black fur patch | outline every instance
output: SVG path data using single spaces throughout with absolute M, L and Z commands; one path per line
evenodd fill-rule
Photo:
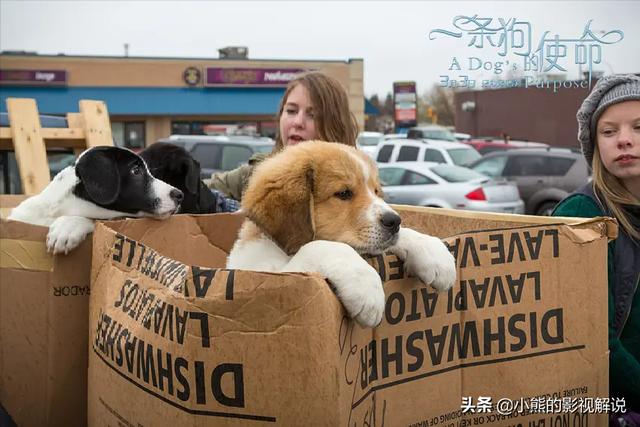
M 200 214 L 216 212 L 216 202 L 212 193 L 200 179 L 201 168 L 199 163 L 183 148 L 173 144 L 161 142 L 152 144 L 139 154 L 146 162 L 152 175 L 157 178 L 177 188 L 183 192 L 184 198 L 181 204 L 180 213 L 187 213 Z
M 83 154 L 76 163 L 75 172 L 80 181 L 72 192 L 78 197 L 92 202 L 99 206 L 112 210 L 128 213 L 136 213 L 140 211 L 153 213 L 159 202 L 152 190 L 153 177 L 147 171 L 143 159 L 129 150 L 117 147 L 105 147 L 92 148 Z

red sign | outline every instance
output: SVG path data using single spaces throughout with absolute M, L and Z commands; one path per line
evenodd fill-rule
M 405 122 L 416 121 L 416 109 L 414 108 L 412 109 L 396 109 L 395 112 L 395 120 L 398 122 Z

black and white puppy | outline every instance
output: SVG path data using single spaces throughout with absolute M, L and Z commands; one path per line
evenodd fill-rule
M 79 245 L 90 232 L 94 231 L 94 219 L 111 219 L 121 217 L 151 217 L 164 218 L 176 212 L 183 198 L 181 191 L 152 176 L 142 158 L 128 149 L 116 147 L 94 147 L 83 152 L 73 165 L 62 170 L 41 193 L 29 198 L 13 209 L 8 219 L 50 227 L 47 239 L 47 249 L 54 253 L 67 253 Z
M 200 179 L 201 168 L 199 163 L 182 147 L 169 143 L 159 142 L 151 145 L 139 153 L 147 164 L 150 172 L 153 176 L 183 191 L 184 197 L 178 213 L 203 214 L 216 212 L 216 200 L 211 191 Z

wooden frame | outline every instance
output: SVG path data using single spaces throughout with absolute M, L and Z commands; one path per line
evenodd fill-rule
M 73 148 L 76 155 L 88 148 L 96 146 L 112 146 L 113 142 L 108 111 L 105 103 L 101 101 L 87 100 L 79 101 L 79 113 L 68 113 L 66 117 L 68 128 L 42 128 L 36 103 L 34 99 L 18 98 L 7 98 L 6 102 L 9 119 L 9 127 L 0 127 L 0 150 L 14 150 L 20 173 L 22 188 L 25 195 L 39 194 L 50 182 L 50 172 L 48 164 L 46 150 L 50 148 Z

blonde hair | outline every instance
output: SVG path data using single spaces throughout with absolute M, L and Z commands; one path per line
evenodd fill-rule
M 594 193 L 602 205 L 609 209 L 611 213 L 617 220 L 620 225 L 629 236 L 636 240 L 640 240 L 640 231 L 634 228 L 628 213 L 625 212 L 621 205 L 638 205 L 640 202 L 623 184 L 621 180 L 609 172 L 605 167 L 600 157 L 597 141 L 594 145 L 594 153 L 592 163 Z
M 282 150 L 285 146 L 280 134 L 279 125 L 284 108 L 291 91 L 298 85 L 302 85 L 308 92 L 314 112 L 314 120 L 317 133 L 316 139 L 334 142 L 338 142 L 355 147 L 358 133 L 357 121 L 349 108 L 349 102 L 347 93 L 340 83 L 335 79 L 319 72 L 308 72 L 297 77 L 290 82 L 281 100 L 277 117 L 278 129 L 274 152 Z

